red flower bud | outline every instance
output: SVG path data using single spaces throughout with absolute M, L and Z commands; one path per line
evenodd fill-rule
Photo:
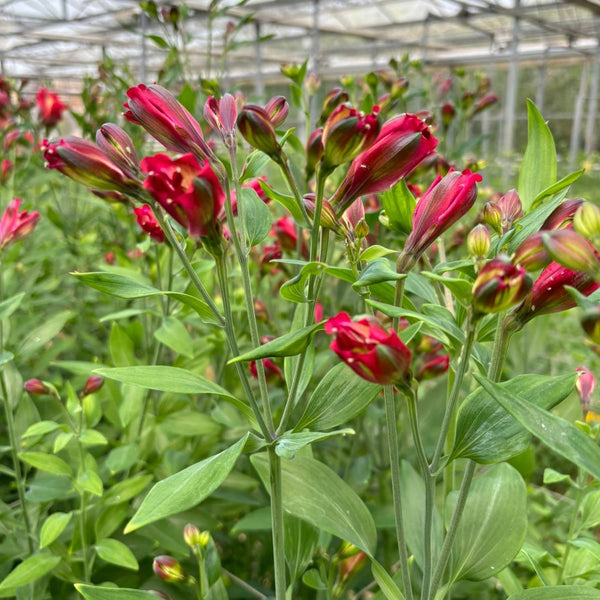
M 151 135 L 170 151 L 182 153 L 190 152 L 199 158 L 213 158 L 214 154 L 204 139 L 200 125 L 181 103 L 163 87 L 156 85 L 146 86 L 141 84 L 126 91 L 129 101 L 124 106 L 129 109 L 124 115 L 127 120 L 140 125 Z
M 210 96 L 207 100 L 204 107 L 204 117 L 211 127 L 220 134 L 227 147 L 233 147 L 235 143 L 235 129 L 237 117 L 237 111 L 235 99 L 231 94 L 224 94 L 219 101 L 214 96 Z
M 181 583 L 187 581 L 188 577 L 185 573 L 181 564 L 171 556 L 162 555 L 155 558 L 153 562 L 153 570 L 156 576 L 162 580 L 171 583 Z
M 456 171 L 451 171 L 442 179 L 439 175 L 431 186 L 418 200 L 412 216 L 413 228 L 405 243 L 404 253 L 417 260 L 430 244 L 463 216 L 473 205 L 477 196 L 476 183 L 483 179 L 478 175 L 466 170 L 461 173 Z
M 274 128 L 276 129 L 283 124 L 289 113 L 289 105 L 287 99 L 283 96 L 273 96 L 266 104 L 264 108 Z
M 104 384 L 104 378 L 97 376 L 90 376 L 87 380 L 85 384 L 83 389 L 80 394 L 80 398 L 83 398 L 99 390 Z
M 558 230 L 543 232 L 541 238 L 543 244 L 551 258 L 558 263 L 571 270 L 587 272 L 591 274 L 598 274 L 600 270 L 600 264 L 595 250 L 587 240 L 571 229 L 560 229 Z
M 322 159 L 324 168 L 328 170 L 351 160 L 363 151 L 369 148 L 376 140 L 380 130 L 380 123 L 378 117 L 379 107 L 373 107 L 371 114 L 364 116 L 354 109 L 346 105 L 340 105 L 332 113 L 323 127 L 322 142 L 324 150 Z
M 323 129 L 316 129 L 309 137 L 306 147 L 306 180 L 310 179 L 314 173 L 317 165 L 323 155 L 323 144 L 322 139 Z
M 524 268 L 511 262 L 510 258 L 504 255 L 500 255 L 485 264 L 479 273 L 473 285 L 473 304 L 480 313 L 487 313 L 504 311 L 522 300 L 532 287 L 532 281 Z
M 438 141 L 430 132 L 426 124 L 414 115 L 406 114 L 387 121 L 383 126 L 375 142 L 366 150 L 357 156 L 352 162 L 345 178 L 329 201 L 340 216 L 357 197 L 382 192 L 396 184 L 400 179 L 406 176 L 428 156 L 433 153 Z
M 521 202 L 516 190 L 512 189 L 499 199 L 496 203 L 500 210 L 501 218 L 500 225 L 501 233 L 506 233 L 512 226 L 514 222 L 522 217 L 523 215 Z
M 408 382 L 411 362 L 411 352 L 402 342 L 393 330 L 386 331 L 375 318 L 367 317 L 352 321 L 348 313 L 342 312 L 328 320 L 325 324 L 325 332 L 336 336 L 330 347 L 353 371 L 366 380 L 383 385 L 404 385 Z
M 30 379 L 24 383 L 23 389 L 32 395 L 48 395 L 52 394 L 51 389 L 42 381 L 38 379 Z
M 96 143 L 101 150 L 119 167 L 125 172 L 133 176 L 139 174 L 140 169 L 139 162 L 133 143 L 129 135 L 122 129 L 116 125 L 111 123 L 104 123 L 96 133 Z
M 238 128 L 248 143 L 255 148 L 262 151 L 273 159 L 278 160 L 281 154 L 282 150 L 277 140 L 273 123 L 265 109 L 259 106 L 252 104 L 247 104 L 242 109 L 238 117 L 237 122 Z
M 573 222 L 574 217 L 578 209 L 584 202 L 582 199 L 569 199 L 558 206 L 550 215 L 542 225 L 541 230 L 553 230 L 571 227 Z
M 513 257 L 514 263 L 520 265 L 528 271 L 536 271 L 548 265 L 551 261 L 550 257 L 542 241 L 542 236 L 544 232 L 540 231 L 531 235 L 522 242 L 518 247 Z
M 575 301 L 565 288 L 565 286 L 572 286 L 586 297 L 600 287 L 588 274 L 570 270 L 555 262 L 551 262 L 541 273 L 527 296 L 515 311 L 513 318 L 513 325 L 516 330 L 536 316 L 567 310 L 577 305 Z
M 338 106 L 348 101 L 349 97 L 348 93 L 340 88 L 335 88 L 328 92 L 324 101 L 319 121 L 320 125 L 324 123 Z
M 97 145 L 89 141 L 74 137 L 67 137 L 57 142 L 44 141 L 42 147 L 47 168 L 59 170 L 63 174 L 93 190 L 114 191 L 135 195 L 139 192 L 141 185 L 134 173 L 123 169 L 117 164 Z

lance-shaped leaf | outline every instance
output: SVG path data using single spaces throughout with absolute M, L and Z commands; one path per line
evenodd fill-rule
M 324 320 L 322 322 L 294 331 L 274 339 L 259 347 L 242 354 L 230 360 L 228 364 L 244 361 L 258 360 L 263 358 L 292 356 L 300 353 L 307 347 L 315 333 L 324 329 Z
M 600 480 L 600 449 L 595 442 L 582 431 L 569 422 L 519 397 L 495 383 L 488 381 L 484 378 L 475 374 L 477 380 L 494 398 L 502 407 L 510 413 L 529 431 L 555 452 L 572 462 Z
M 83 584 L 76 584 L 75 587 L 85 600 L 156 600 L 155 594 L 141 590 L 123 588 L 99 586 L 95 586 Z
M 323 530 L 351 543 L 372 556 L 375 549 L 377 535 L 372 515 L 357 494 L 332 470 L 324 464 L 314 459 L 297 455 L 293 460 L 282 460 L 282 480 L 283 506 L 285 511 Z M 264 455 L 255 454 L 251 457 L 251 461 L 266 488 L 270 489 L 268 458 Z
M 248 437 L 247 433 L 243 438 L 229 448 L 216 455 L 199 462 L 159 482 L 152 488 L 131 520 L 124 529 L 126 534 L 148 524 L 194 507 L 201 502 L 219 487 L 232 470 L 238 457 L 241 453 Z
M 516 593 L 509 596 L 508 600 L 595 600 L 600 599 L 600 590 L 581 585 L 571 585 L 567 586 L 549 586 L 533 588 Z
M 465 399 L 458 413 L 454 447 L 450 455 L 451 459 L 459 458 L 469 458 L 483 464 L 490 464 L 507 460 L 525 450 L 529 443 L 530 433 L 483 388 L 478 388 Z M 519 376 L 498 385 L 525 400 L 546 409 L 554 407 L 573 391 L 576 378 L 575 374 L 555 377 L 528 374 Z

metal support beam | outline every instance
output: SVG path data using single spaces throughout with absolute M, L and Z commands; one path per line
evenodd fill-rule
M 511 46 L 511 58 L 508 68 L 506 89 L 505 110 L 503 141 L 503 151 L 507 154 L 511 153 L 513 149 L 514 139 L 514 127 L 518 81 L 518 65 L 519 21 L 519 16 L 514 16 L 513 35 Z M 520 0 L 514 0 L 514 8 L 517 12 L 520 5 Z
M 262 68 L 263 70 L 263 63 L 260 39 L 261 35 L 261 23 L 255 20 L 255 40 L 254 44 L 256 69 L 255 86 L 255 95 L 260 101 L 264 100 L 264 85 Z
M 597 50 L 594 58 L 592 70 L 589 94 L 589 100 L 585 131 L 585 141 L 584 150 L 587 156 L 596 148 L 596 123 L 598 108 L 599 80 L 600 80 L 600 39 Z
M 543 54 L 538 70 L 538 77 L 535 102 L 538 109 L 543 114 L 544 97 L 546 81 L 547 77 L 547 59 L 549 51 L 547 47 Z
M 147 46 L 147 18 L 146 14 L 142 10 L 141 17 L 141 50 L 140 73 L 140 78 L 141 82 L 145 83 L 147 79 L 147 53 L 148 55 Z
M 580 149 L 581 133 L 584 106 L 588 84 L 589 66 L 589 62 L 585 62 L 582 67 L 579 89 L 575 102 L 571 132 L 568 167 L 571 172 L 574 168 L 577 155 Z

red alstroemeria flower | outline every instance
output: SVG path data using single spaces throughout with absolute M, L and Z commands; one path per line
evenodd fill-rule
M 202 166 L 194 155 L 186 154 L 177 159 L 173 159 L 168 155 L 160 153 L 141 160 L 141 170 L 149 175 L 144 182 L 144 186 L 169 215 L 186 228 L 192 237 L 213 238 L 220 237 L 220 230 L 217 218 L 226 198 L 217 176 L 206 161 Z
M 18 198 L 14 198 L 9 204 L 0 219 L 0 250 L 11 244 L 16 242 L 26 237 L 32 232 L 40 218 L 39 212 L 35 211 L 30 214 L 27 210 L 18 212 L 22 200 Z
M 156 218 L 150 206 L 144 205 L 140 207 L 134 208 L 134 212 L 138 225 L 147 233 L 148 233 L 153 240 L 161 243 L 165 241 L 165 235 Z
M 40 88 L 37 93 L 36 99 L 40 122 L 43 125 L 48 128 L 55 126 L 61 119 L 63 111 L 67 108 L 66 105 L 61 102 L 57 94 L 54 93 L 45 88 Z
M 357 320 L 352 320 L 347 312 L 342 312 L 327 320 L 325 324 L 325 332 L 336 336 L 329 347 L 357 374 L 368 381 L 382 385 L 404 385 L 408 381 L 412 356 L 410 351 L 399 338 L 393 330 L 386 331 L 376 319 L 369 317 L 364 317 Z

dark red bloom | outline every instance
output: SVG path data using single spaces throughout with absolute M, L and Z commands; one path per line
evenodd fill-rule
M 412 356 L 410 351 L 402 342 L 394 331 L 384 329 L 378 321 L 371 317 L 364 317 L 357 320 L 352 320 L 347 312 L 342 312 L 327 320 L 325 324 L 325 332 L 336 336 L 330 347 L 353 371 L 366 380 L 383 385 L 404 385 L 408 381 Z
M 66 105 L 61 102 L 57 94 L 51 92 L 45 88 L 39 88 L 36 98 L 39 117 L 41 124 L 48 128 L 55 126 L 61 120 L 63 111 L 67 108 Z
M 144 231 L 149 234 L 152 239 L 161 243 L 165 241 L 165 235 L 156 218 L 151 208 L 147 204 L 140 207 L 134 208 L 134 212 L 137 222 Z
M 213 238 L 220 235 L 218 216 L 224 203 L 225 197 L 218 178 L 206 161 L 202 166 L 193 154 L 186 154 L 177 159 L 173 159 L 168 155 L 160 153 L 141 160 L 141 170 L 149 175 L 144 182 L 144 186 L 169 215 L 186 228 L 192 237 Z

